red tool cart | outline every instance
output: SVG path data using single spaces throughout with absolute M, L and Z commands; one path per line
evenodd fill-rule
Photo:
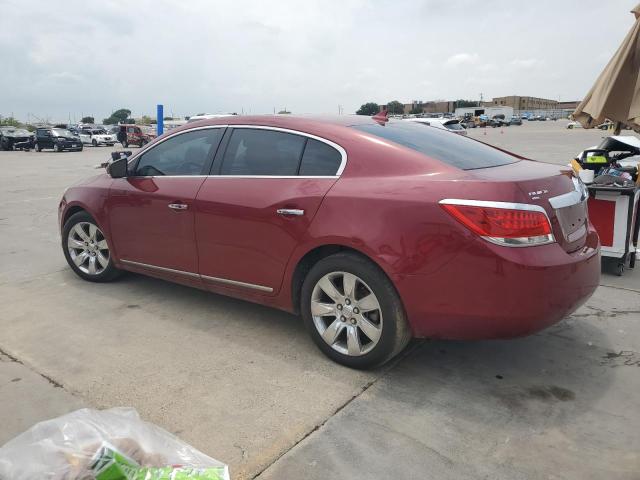
M 603 259 L 608 258 L 616 263 L 616 273 L 621 276 L 626 265 L 634 269 L 638 243 L 638 234 L 640 226 L 640 213 L 639 208 L 640 188 L 635 186 L 624 188 L 610 186 L 588 185 L 590 196 L 588 202 L 589 218 L 599 235 L 601 243 L 601 254 Z

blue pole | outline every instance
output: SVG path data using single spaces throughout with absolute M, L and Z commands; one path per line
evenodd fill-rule
M 163 122 L 163 105 L 158 103 L 157 108 L 157 135 L 159 136 L 163 134 L 164 127 Z

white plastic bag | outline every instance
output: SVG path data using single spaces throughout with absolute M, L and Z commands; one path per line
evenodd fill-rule
M 97 457 L 106 451 L 113 450 L 143 467 L 161 467 L 176 466 L 193 467 L 215 471 L 210 478 L 229 480 L 228 466 L 207 456 L 161 428 L 140 419 L 134 408 L 113 408 L 105 410 L 82 409 L 57 418 L 39 423 L 0 447 L 0 480 L 86 480 L 96 478 Z M 166 478 L 155 473 L 146 472 L 137 478 Z

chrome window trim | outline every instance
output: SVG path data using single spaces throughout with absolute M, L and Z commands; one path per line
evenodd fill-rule
M 269 293 L 273 292 L 273 288 L 265 286 L 217 277 L 206 276 L 195 273 L 178 270 L 129 260 L 123 259 L 119 261 L 127 265 L 140 267 L 159 272 L 181 275 L 191 278 L 202 279 L 200 280 L 248 288 Z
M 235 179 L 245 178 L 250 179 L 336 179 L 340 176 L 284 176 L 258 175 L 211 175 L 206 178 L 213 178 L 222 179 L 224 178 Z
M 456 199 L 441 199 L 438 204 L 444 204 L 496 208 L 518 210 L 533 211 L 543 213 L 550 225 L 552 225 L 549 217 L 545 209 L 538 205 L 509 202 L 491 201 Z M 532 237 L 517 237 L 506 240 L 488 236 L 479 236 L 493 244 L 505 247 L 513 248 L 537 246 L 545 245 L 555 243 L 555 237 L 552 232 L 551 234 Z M 531 242 L 533 239 L 535 243 Z
M 340 177 L 346 167 L 347 161 L 347 154 L 345 149 L 336 143 L 322 137 L 300 131 L 278 127 L 259 125 L 225 125 L 211 125 L 187 129 L 170 135 L 154 144 L 150 147 L 134 154 L 128 159 L 128 166 L 141 155 L 149 151 L 165 141 L 178 135 L 198 130 L 217 128 L 259 129 L 264 130 L 271 130 L 294 134 L 317 140 L 326 144 L 336 149 L 341 154 L 341 163 L 335 175 L 323 176 L 295 175 L 287 176 L 253 175 L 170 175 L 148 176 L 131 176 L 137 178 L 182 178 L 186 177 L 225 178 L 242 178 L 265 179 L 292 179 L 296 178 L 301 179 L 335 179 Z
M 128 166 L 140 156 L 150 151 L 166 141 L 177 136 L 187 133 L 200 130 L 212 129 L 221 128 L 227 128 L 229 125 L 219 125 L 215 124 L 217 125 L 212 125 L 192 128 L 173 133 L 151 145 L 150 147 L 137 152 L 131 156 L 128 160 Z M 182 175 L 180 176 L 135 176 L 136 178 L 167 177 L 193 177 L 197 175 Z M 202 174 L 197 176 L 203 176 Z
M 330 146 L 337 150 L 341 156 L 341 163 L 335 175 L 331 176 L 321 177 L 319 178 L 332 178 L 339 177 L 343 172 L 346 166 L 347 160 L 347 154 L 344 148 L 334 142 L 319 136 L 297 130 L 271 126 L 259 125 L 243 125 L 229 125 L 230 128 L 237 129 L 255 129 L 276 131 L 298 135 L 317 140 Z M 318 178 L 313 176 L 308 177 L 298 176 L 290 176 L 293 178 Z M 261 178 L 271 176 L 255 176 Z

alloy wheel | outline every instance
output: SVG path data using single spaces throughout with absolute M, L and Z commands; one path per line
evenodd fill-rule
M 312 292 L 311 305 L 311 313 L 314 325 L 323 340 L 336 351 L 342 354 L 352 356 L 361 356 L 371 351 L 377 344 L 381 338 L 383 323 L 381 305 L 372 289 L 360 278 L 352 273 L 344 272 L 332 272 L 323 276 L 316 284 Z
M 79 222 L 70 229 L 67 240 L 67 245 L 69 256 L 79 270 L 88 275 L 100 275 L 109 265 L 110 254 L 107 242 L 101 230 L 95 225 L 89 222 Z

